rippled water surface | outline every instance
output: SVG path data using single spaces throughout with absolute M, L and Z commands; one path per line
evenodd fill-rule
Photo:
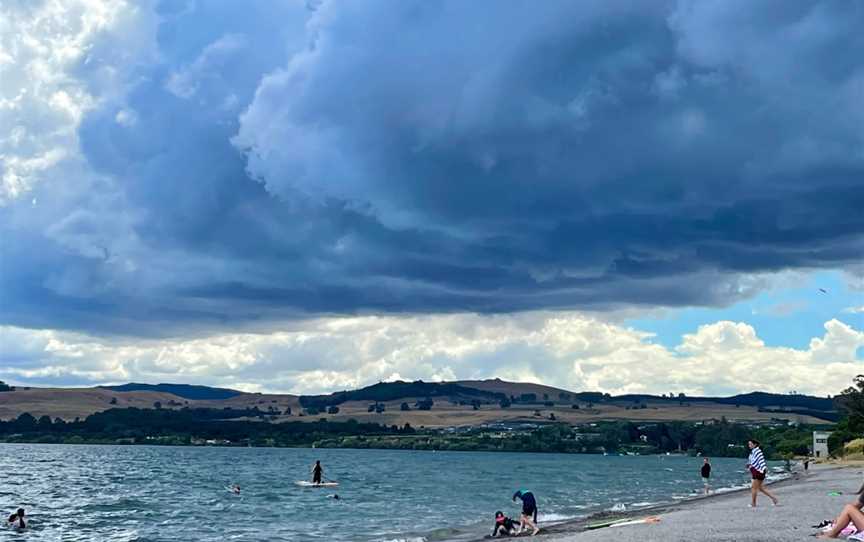
M 27 540 L 195 541 L 340 540 L 448 539 L 486 533 L 495 509 L 517 516 L 519 508 L 509 498 L 517 488 L 531 489 L 538 497 L 541 522 L 576 517 L 622 504 L 630 508 L 686 497 L 701 488 L 698 457 L 611 457 L 580 455 L 362 450 L 43 445 L 0 444 L 0 512 L 10 513 L 20 505 L 29 511 L 32 529 L 22 533 L 0 532 L 0 538 Z M 718 459 L 714 460 L 714 484 L 727 487 L 748 482 L 742 460 Z M 293 481 L 307 478 L 314 459 L 323 461 L 326 477 L 340 481 L 338 489 L 299 488 Z M 231 494 L 225 486 L 236 482 L 242 486 L 242 496 Z M 342 499 L 329 498 L 336 491 Z

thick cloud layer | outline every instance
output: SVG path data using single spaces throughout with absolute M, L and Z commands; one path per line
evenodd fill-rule
M 229 334 L 194 340 L 108 341 L 73 333 L 0 327 L 0 340 L 9 345 L 1 380 L 30 384 L 89 384 L 132 381 L 205 383 L 259 391 L 315 393 L 354 388 L 384 380 L 405 379 L 444 380 L 500 377 L 511 380 L 540 382 L 576 390 L 597 390 L 614 393 L 686 393 L 690 395 L 724 395 L 755 390 L 833 395 L 848 386 L 863 365 L 854 352 L 864 346 L 864 334 L 837 320 L 826 321 L 822 337 L 814 337 L 805 349 L 766 346 L 752 326 L 725 320 L 700 327 L 683 336 L 675 349 L 654 343 L 649 334 L 573 313 L 540 313 L 490 316 L 458 315 L 334 318 L 301 322 L 293 328 L 269 334 Z
M 864 246 L 864 36 L 864 6 L 853 2 L 457 2 L 234 2 L 98 3 L 4 3 L 0 68 L 0 121 L 15 128 L 0 137 L 0 236 L 0 322 L 16 326 L 144 335 L 175 335 L 243 326 L 265 329 L 273 322 L 322 314 L 381 312 L 508 312 L 542 308 L 610 309 L 625 306 L 719 305 L 757 292 L 764 274 L 795 268 L 843 268 L 860 260 Z

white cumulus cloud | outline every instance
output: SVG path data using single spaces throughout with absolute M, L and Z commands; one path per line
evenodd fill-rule
M 807 349 L 766 346 L 751 325 L 722 320 L 683 336 L 679 345 L 671 349 L 652 341 L 648 333 L 574 312 L 535 312 L 503 316 L 464 314 L 438 316 L 326 318 L 291 324 L 290 328 L 266 334 L 237 333 L 183 340 L 128 341 L 46 330 L 36 331 L 10 327 L 0 328 L 1 357 L 9 362 L 0 375 L 6 381 L 37 384 L 91 384 L 132 380 L 204 383 L 260 391 L 321 393 L 399 379 L 436 381 L 501 377 L 506 379 L 544 383 L 574 390 L 593 390 L 614 393 L 651 393 L 684 392 L 691 395 L 715 395 L 762 390 L 783 393 L 793 390 L 818 395 L 836 394 L 864 369 L 864 363 L 855 352 L 864 345 L 864 333 L 834 319 L 825 323 L 823 336 L 813 338 Z

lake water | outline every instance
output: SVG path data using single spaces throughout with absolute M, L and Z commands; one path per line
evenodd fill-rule
M 499 509 L 518 517 L 519 506 L 510 500 L 515 489 L 531 489 L 538 498 L 541 523 L 577 517 L 623 505 L 628 509 L 684 498 L 701 489 L 700 459 L 674 456 L 614 457 L 551 454 L 361 450 L 42 445 L 0 444 L 0 512 L 8 514 L 21 505 L 32 515 L 30 532 L 11 536 L 25 540 L 195 541 L 330 540 L 382 541 L 387 540 L 444 540 L 476 537 L 491 531 L 493 513 Z M 748 483 L 743 459 L 714 459 L 713 482 L 718 488 Z M 300 488 L 293 481 L 307 478 L 314 459 L 322 460 L 326 477 L 340 482 L 338 489 Z M 242 486 L 241 497 L 230 493 L 225 486 L 235 482 Z M 336 492 L 342 497 L 337 501 L 328 496 Z

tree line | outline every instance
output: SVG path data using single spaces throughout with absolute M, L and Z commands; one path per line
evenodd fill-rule
M 7 441 L 38 442 L 100 442 L 159 443 L 166 441 L 172 444 L 190 444 L 197 440 L 212 440 L 221 443 L 281 446 L 294 446 L 309 445 L 328 436 L 339 435 L 396 435 L 413 434 L 415 430 L 408 425 L 401 427 L 354 421 L 336 422 L 329 421 L 270 423 L 263 421 L 252 421 L 247 418 L 258 413 L 255 409 L 238 409 L 226 410 L 202 408 L 163 409 L 118 408 L 90 415 L 86 419 L 69 422 L 44 416 L 38 419 L 26 412 L 13 420 L 0 421 L 0 439 Z

